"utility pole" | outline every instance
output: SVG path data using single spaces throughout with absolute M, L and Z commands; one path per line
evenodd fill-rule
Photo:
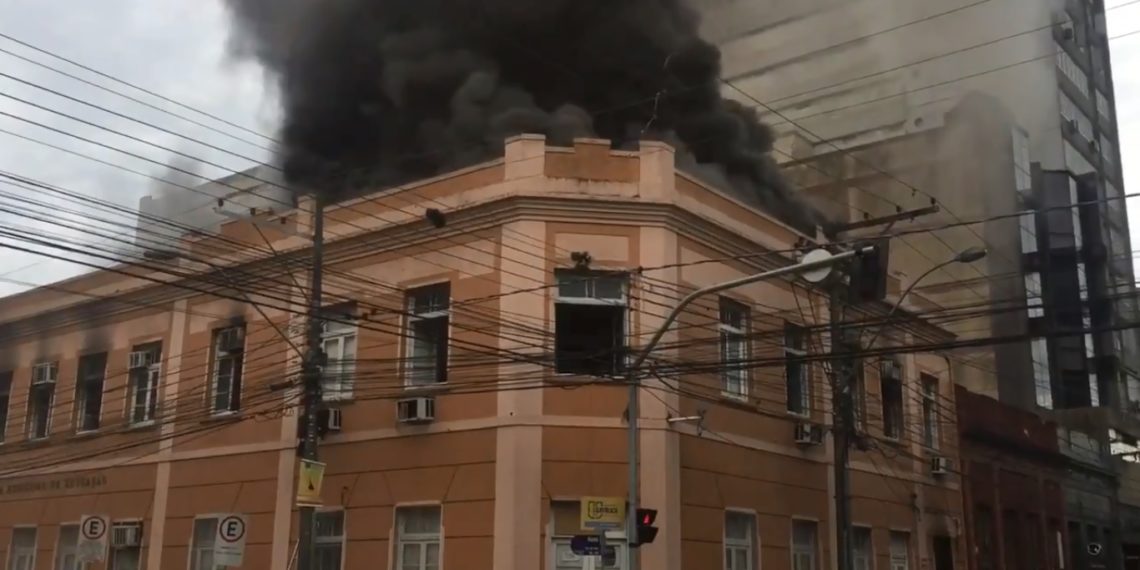
M 318 410 L 322 397 L 321 388 L 322 352 L 322 295 L 324 223 L 323 214 L 323 197 L 318 193 L 314 193 L 312 220 L 312 260 L 306 350 L 302 365 L 304 425 L 305 430 L 302 445 L 302 458 L 311 461 L 318 461 Z M 314 529 L 315 507 L 311 505 L 299 505 L 298 545 L 297 550 L 298 570 L 312 570 L 314 566 Z
M 832 399 L 834 469 L 836 528 L 837 539 L 836 554 L 838 570 L 852 570 L 853 556 L 852 528 L 850 502 L 850 486 L 849 459 L 851 436 L 855 426 L 854 407 L 848 356 L 842 354 L 847 348 L 842 323 L 844 319 L 844 304 L 847 300 L 845 284 L 840 273 L 831 287 L 829 301 L 829 321 L 831 352 L 830 358 Z
M 626 538 L 627 544 L 627 570 L 638 570 L 638 529 L 637 512 L 640 507 L 639 494 L 640 471 L 639 466 L 639 384 L 638 371 L 669 328 L 674 323 L 685 308 L 700 297 L 781 276 L 802 274 L 806 280 L 817 283 L 827 276 L 832 266 L 873 250 L 873 248 L 857 248 L 856 250 L 833 254 L 821 249 L 813 251 L 804 256 L 800 263 L 701 288 L 686 295 L 669 313 L 645 346 L 638 351 L 633 361 L 625 371 L 625 379 L 629 386 L 629 398 L 627 410 L 628 460 L 629 478 Z

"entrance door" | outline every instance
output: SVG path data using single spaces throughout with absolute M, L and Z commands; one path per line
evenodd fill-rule
M 934 563 L 934 570 L 954 570 L 953 539 L 948 536 L 932 536 L 932 547 Z

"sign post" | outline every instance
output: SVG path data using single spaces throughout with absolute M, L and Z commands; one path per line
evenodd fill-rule
M 109 517 L 102 515 L 82 515 L 80 523 L 80 535 L 77 547 L 77 560 L 82 563 L 91 562 L 100 562 L 106 559 L 108 540 L 108 532 L 110 525 Z
M 237 567 L 242 565 L 247 532 L 247 520 L 244 514 L 228 514 L 219 516 L 216 538 L 214 542 L 214 563 L 219 566 Z

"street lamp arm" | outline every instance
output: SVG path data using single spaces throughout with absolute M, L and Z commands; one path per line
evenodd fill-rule
M 800 273 L 814 269 L 831 266 L 841 261 L 866 253 L 871 253 L 874 249 L 873 245 L 833 255 L 823 259 L 800 263 L 701 288 L 685 296 L 668 314 L 649 341 L 638 353 L 636 358 L 630 367 L 630 371 L 638 369 L 642 365 L 683 310 L 694 301 L 701 297 L 772 278 L 790 274 Z

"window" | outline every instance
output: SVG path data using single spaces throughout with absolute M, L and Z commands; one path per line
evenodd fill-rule
M 861 429 L 865 429 L 867 420 L 867 409 L 866 386 L 864 364 L 861 359 L 856 359 L 852 362 L 851 369 L 851 378 L 852 400 L 854 407 L 855 418 L 857 427 Z
M 1115 172 L 1115 144 L 1102 133 L 1099 137 L 1099 152 L 1105 163 L 1107 169 L 1111 172 Z
M 153 422 L 156 416 L 159 384 L 161 348 L 158 343 L 133 347 L 129 363 L 130 405 L 128 409 L 129 417 L 129 423 L 133 425 L 141 425 Z
M 1027 133 L 1023 130 L 1015 127 L 1012 131 L 1012 135 L 1015 181 L 1016 188 L 1019 194 L 1024 195 L 1032 191 L 1032 182 L 1031 167 L 1029 149 L 1029 141 Z
M 1112 107 L 1106 97 L 1101 91 L 1097 90 L 1095 94 L 1096 104 L 1098 115 L 1107 121 L 1111 121 L 1112 115 Z
M 852 566 L 853 570 L 873 570 L 873 559 L 871 529 L 866 527 L 854 527 L 852 537 Z
M 1024 282 L 1026 298 L 1026 309 L 1028 318 L 1038 318 L 1044 316 L 1044 309 L 1042 305 L 1042 290 L 1040 274 L 1036 272 L 1024 274 Z
M 211 408 L 214 414 L 240 411 L 241 400 L 245 334 L 244 324 L 214 330 L 212 342 L 213 359 L 211 373 Z
M 397 509 L 397 569 L 402 570 L 439 570 L 441 540 L 440 533 L 441 523 L 440 519 L 441 515 L 440 507 L 406 507 Z
M 1075 148 L 1067 141 L 1063 142 L 1064 151 L 1064 155 L 1066 167 L 1075 175 L 1080 175 L 1087 174 L 1095 170 L 1091 163 Z
M 58 373 L 58 362 L 45 362 L 33 365 L 31 383 L 29 391 L 27 422 L 27 438 L 32 439 L 41 439 L 50 436 L 52 410 Z
M 939 378 L 928 374 L 921 374 L 923 434 L 923 443 L 927 448 L 935 449 L 939 448 L 939 402 L 938 398 L 939 392 Z
M 724 544 L 725 548 L 724 561 L 724 570 L 754 570 L 756 566 L 756 547 L 755 543 L 756 531 L 756 523 L 754 515 L 747 513 L 728 511 L 725 516 L 725 531 Z
M 1037 405 L 1043 409 L 1053 409 L 1053 402 L 1050 367 L 1049 362 L 1047 344 L 1045 338 L 1034 338 L 1030 343 L 1032 364 L 1033 368 Z
M 571 549 L 572 536 L 588 532 L 580 529 L 580 501 L 551 501 L 550 506 L 553 530 L 550 540 L 550 550 L 552 554 L 555 570 L 603 570 L 599 557 L 577 555 Z M 614 547 L 619 570 L 625 568 L 624 534 L 610 530 L 607 534 L 608 546 Z
M 314 549 L 315 570 L 340 570 L 342 564 L 344 544 L 344 510 L 316 512 L 315 516 L 315 542 Z
M 59 531 L 56 553 L 56 559 L 55 570 L 82 570 L 82 567 L 77 558 L 78 538 L 78 525 L 61 525 Z
M 817 570 L 816 562 L 817 522 L 811 521 L 794 520 L 792 531 L 792 570 Z
M 36 538 L 37 531 L 36 528 L 18 527 L 12 529 L 11 547 L 8 566 L 9 570 L 35 570 Z
M 721 361 L 721 383 L 723 392 L 729 396 L 744 397 L 748 396 L 748 370 L 746 362 L 749 358 L 749 344 L 748 340 L 749 322 L 749 310 L 746 305 L 721 297 L 719 307 L 719 342 Z
M 1067 96 L 1062 92 L 1059 91 L 1060 105 L 1060 113 L 1064 119 L 1070 123 L 1075 123 L 1076 130 L 1083 138 L 1090 141 L 1094 140 L 1092 125 L 1091 121 L 1077 105 Z
M 214 544 L 218 529 L 218 519 L 212 518 L 195 518 L 193 530 L 190 564 L 190 570 L 217 570 L 218 566 L 214 564 Z
M 322 375 L 322 398 L 326 401 L 334 401 L 352 398 L 357 354 L 358 333 L 357 326 L 351 321 L 354 319 L 352 306 L 327 310 L 322 325 L 322 347 L 326 361 Z
M 1084 72 L 1060 45 L 1056 46 L 1057 52 L 1057 66 L 1062 72 L 1074 85 L 1083 95 L 1088 96 L 1089 92 L 1087 75 Z
M 407 341 L 406 380 L 407 384 L 417 386 L 446 382 L 447 378 L 450 294 L 450 283 L 443 283 L 409 291 L 406 299 L 407 311 L 407 326 L 406 337 Z
M 559 272 L 556 276 L 558 288 L 555 310 L 555 364 L 557 373 L 602 376 L 613 376 L 624 370 L 626 305 L 626 277 L 612 274 L 569 272 Z
M 1073 232 L 1075 243 L 1075 247 L 1079 250 L 1082 246 L 1083 240 L 1083 236 L 1080 216 L 1081 208 L 1075 205 L 1080 204 L 1078 193 L 1076 180 L 1069 178 L 1069 192 L 1070 204 L 1074 205 L 1071 209 Z
M 884 436 L 893 439 L 900 439 L 903 429 L 903 392 L 901 368 L 897 361 L 890 359 L 880 361 L 880 391 L 881 395 Z
M 892 531 L 890 534 L 890 570 L 909 570 L 909 533 L 904 532 Z
M 100 426 L 104 384 L 107 361 L 107 352 L 82 356 L 79 360 L 77 372 L 75 402 L 76 431 L 81 432 L 98 430 Z
M 135 544 L 134 546 L 112 547 L 110 550 L 110 559 L 109 570 L 139 570 L 142 568 L 141 563 L 141 546 Z M 137 522 L 130 522 L 128 523 L 113 523 L 111 531 L 112 536 L 116 528 L 129 527 L 136 527 L 140 524 Z
M 784 332 L 784 345 L 785 369 L 787 396 L 787 410 L 793 414 L 810 415 L 811 399 L 810 379 L 808 373 L 809 365 L 802 360 L 806 355 L 807 332 L 804 327 L 790 323 L 785 323 Z
M 976 545 L 978 565 L 979 570 L 994 570 L 996 549 L 994 542 L 994 523 L 992 511 L 986 506 L 978 504 L 975 508 L 974 539 Z
M 1038 250 L 1037 243 L 1036 214 L 1032 211 L 1028 211 L 1021 215 L 1019 218 L 1022 253 L 1033 253 Z
M 0 373 L 0 442 L 4 441 L 6 437 L 6 429 L 8 421 L 8 413 L 11 397 L 11 391 L 13 372 Z

